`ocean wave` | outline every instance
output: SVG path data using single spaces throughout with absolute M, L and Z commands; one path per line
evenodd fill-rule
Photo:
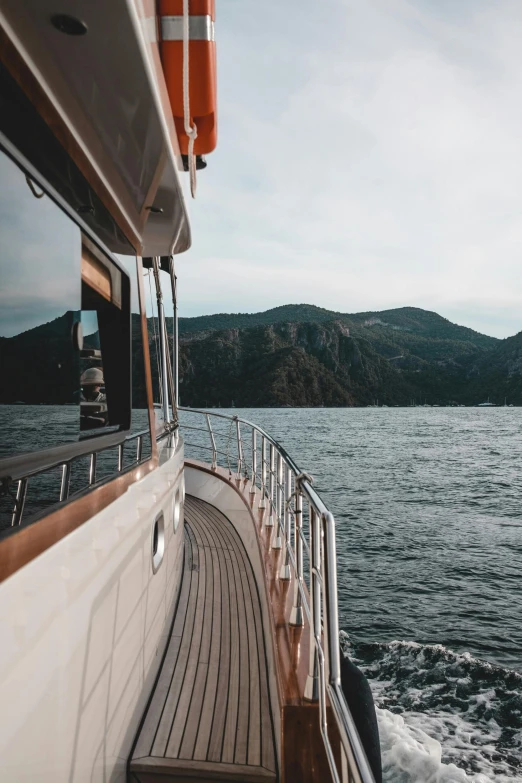
M 351 644 L 346 634 L 342 634 L 343 651 L 363 670 L 370 682 L 376 703 L 383 761 L 384 780 L 388 783 L 504 783 L 522 780 L 522 674 L 476 659 L 468 653 L 456 653 L 440 645 L 424 645 L 413 642 L 394 641 L 386 644 Z

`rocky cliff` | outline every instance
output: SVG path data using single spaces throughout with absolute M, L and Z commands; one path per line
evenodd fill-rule
M 335 313 L 308 305 L 291 305 L 256 314 L 223 314 L 180 320 L 180 396 L 183 403 L 193 406 L 310 406 L 367 405 L 371 404 L 408 405 L 412 400 L 424 404 L 472 404 L 482 400 L 483 390 L 474 381 L 481 359 L 494 354 L 504 342 L 452 323 L 435 313 L 416 308 L 399 308 L 395 310 L 354 314 Z M 499 389 L 495 391 L 499 399 L 504 393 Z

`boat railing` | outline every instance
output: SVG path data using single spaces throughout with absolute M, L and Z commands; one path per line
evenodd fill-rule
M 20 526 L 23 522 L 30 483 L 35 477 L 58 472 L 53 479 L 51 475 L 49 485 L 55 480 L 59 489 L 57 501 L 58 505 L 81 495 L 99 483 L 103 483 L 151 458 L 150 452 L 143 447 L 146 442 L 150 443 L 150 429 L 145 429 L 128 435 L 118 443 L 96 447 L 93 439 L 90 450 L 77 453 L 77 444 L 72 444 L 70 448 L 72 455 L 67 457 L 67 448 L 58 457 L 51 453 L 47 459 L 44 454 L 37 453 L 35 460 L 29 454 L 16 469 L 16 473 L 4 478 L 2 482 L 2 495 L 12 500 L 11 527 Z M 56 503 L 56 499 L 46 504 L 45 508 L 38 508 L 38 514 L 48 513 Z M 71 493 L 71 480 L 74 470 L 79 489 Z M 100 472 L 100 459 L 101 455 L 107 458 Z M 163 436 L 167 437 L 170 433 L 166 430 Z M 85 478 L 80 478 L 80 469 Z M 111 455 L 114 461 L 108 462 Z M 82 460 L 87 462 L 82 466 Z
M 338 618 L 336 539 L 334 518 L 312 485 L 313 478 L 301 470 L 282 446 L 261 428 L 245 419 L 216 412 L 180 407 L 180 429 L 184 437 L 186 454 L 204 454 L 212 469 L 225 468 L 237 483 L 249 484 L 249 493 L 260 494 L 260 508 L 265 508 L 264 525 L 272 529 L 271 547 L 281 553 L 279 579 L 289 580 L 293 571 L 294 581 L 293 604 L 289 621 L 291 625 L 302 626 L 306 617 L 310 631 L 310 656 L 308 674 L 303 696 L 307 701 L 318 701 L 321 733 L 333 780 L 337 783 L 373 783 L 374 779 L 341 686 L 341 657 Z M 328 728 L 328 714 L 333 716 L 340 740 L 341 754 L 340 765 L 333 747 Z

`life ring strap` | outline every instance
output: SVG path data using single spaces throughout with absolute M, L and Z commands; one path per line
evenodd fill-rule
M 189 41 L 215 41 L 215 27 L 213 19 L 210 15 L 202 15 L 198 16 L 189 16 Z M 163 16 L 161 19 L 161 36 L 163 41 L 183 41 L 183 16 Z

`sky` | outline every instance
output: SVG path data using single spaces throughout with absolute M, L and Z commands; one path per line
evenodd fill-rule
M 80 310 L 81 304 L 81 232 L 48 197 L 37 198 L 33 195 L 23 174 L 4 152 L 0 152 L 0 326 L 0 337 L 10 337 L 55 319 L 70 310 Z
M 199 173 L 197 199 L 190 205 L 193 248 L 177 260 L 181 316 L 221 312 L 253 312 L 288 303 L 306 302 L 345 313 L 412 305 L 436 311 L 453 321 L 502 338 L 522 329 L 522 3 L 499 0 L 267 0 L 261 5 L 248 0 L 219 0 L 217 7 L 219 142 L 206 170 Z

